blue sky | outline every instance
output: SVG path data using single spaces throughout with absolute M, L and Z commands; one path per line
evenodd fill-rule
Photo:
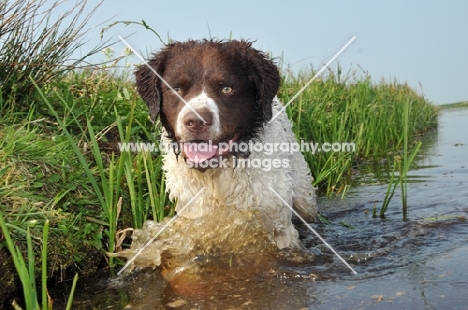
M 99 42 L 99 30 L 114 21 L 139 21 L 144 20 L 166 40 L 169 34 L 172 39 L 180 41 L 205 38 L 210 36 L 218 38 L 240 38 L 256 40 L 255 47 L 270 53 L 274 56 L 283 58 L 285 63 L 295 70 L 312 66 L 317 70 L 331 58 L 355 35 L 357 39 L 337 58 L 344 71 L 351 70 L 361 71 L 360 67 L 369 73 L 375 82 L 383 78 L 389 80 L 394 78 L 401 82 L 407 82 L 434 103 L 439 104 L 468 100 L 468 1 L 343 1 L 302 1 L 294 0 L 272 1 L 239 0 L 233 1 L 215 1 L 201 0 L 193 1 L 161 0 L 157 1 L 143 0 L 106 0 L 98 9 L 89 23 L 89 27 L 98 26 L 86 34 L 85 40 L 91 44 Z M 162 45 L 155 35 L 141 27 L 119 25 L 106 32 L 105 38 L 118 41 L 117 35 L 125 36 L 135 33 L 126 39 L 135 49 L 145 53 L 159 49 Z M 121 41 L 112 46 L 117 55 L 126 47 Z M 138 59 L 134 57 L 131 61 L 138 63 Z M 87 53 L 86 46 L 80 52 Z M 335 61 L 330 67 L 337 68 Z

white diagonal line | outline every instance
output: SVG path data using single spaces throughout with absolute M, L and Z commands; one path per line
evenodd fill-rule
M 356 36 L 353 36 L 335 55 L 335 56 L 328 61 L 313 77 L 313 78 L 306 83 L 290 100 L 286 103 L 280 111 L 276 113 L 268 123 L 270 123 L 291 104 L 291 102 L 295 100 L 315 79 L 340 55 L 351 43 L 355 40 Z
M 177 93 L 167 81 L 153 68 L 149 65 L 147 61 L 145 61 L 143 57 L 123 38 L 119 35 L 118 34 L 118 38 L 142 61 L 159 79 L 172 91 L 173 91 L 176 96 L 189 108 L 196 116 L 206 124 L 207 123 L 199 113 L 194 109 L 181 97 L 179 93 Z
M 357 272 L 339 255 L 327 241 L 323 238 L 297 213 L 272 187 L 269 187 L 272 192 L 289 208 L 290 208 L 293 213 L 316 235 L 336 256 L 354 273 L 352 274 L 357 274 Z
M 170 224 L 172 224 L 188 205 L 190 205 L 193 201 L 195 199 L 204 191 L 206 187 L 203 187 L 200 191 L 189 200 L 174 217 L 165 224 L 156 234 L 129 260 L 127 262 L 124 266 L 116 275 L 120 275 L 140 254 L 157 238 Z

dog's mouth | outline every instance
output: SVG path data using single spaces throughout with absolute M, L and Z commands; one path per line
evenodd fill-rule
M 202 171 L 204 171 L 210 168 L 216 168 L 219 160 L 223 157 L 231 156 L 232 147 L 238 136 L 236 133 L 232 138 L 226 141 L 215 142 L 210 140 L 195 140 L 180 142 L 180 151 L 186 163 L 192 168 Z

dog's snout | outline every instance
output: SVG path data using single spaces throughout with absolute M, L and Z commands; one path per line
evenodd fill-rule
M 197 110 L 198 115 L 191 111 L 184 117 L 183 122 L 184 126 L 189 130 L 192 132 L 196 132 L 198 133 L 203 132 L 207 130 L 212 126 L 213 122 L 213 114 L 210 112 L 198 112 Z

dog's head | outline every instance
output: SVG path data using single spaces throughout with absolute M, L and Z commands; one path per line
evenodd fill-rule
M 167 45 L 150 59 L 147 65 L 141 65 L 136 72 L 137 89 L 149 109 L 151 119 L 154 121 L 159 113 L 161 123 L 172 141 L 193 146 L 209 143 L 215 146 L 221 143 L 244 142 L 256 138 L 263 128 L 265 122 L 272 118 L 272 101 L 278 90 L 280 83 L 280 77 L 277 66 L 263 53 L 251 47 L 251 42 L 243 41 L 222 41 L 204 40 L 200 41 L 177 42 Z M 194 160 L 199 156 L 206 158 L 220 154 L 211 152 L 203 154 L 196 151 L 190 151 L 184 147 L 183 154 L 186 159 Z M 154 73 L 156 72 L 162 77 L 164 82 Z

